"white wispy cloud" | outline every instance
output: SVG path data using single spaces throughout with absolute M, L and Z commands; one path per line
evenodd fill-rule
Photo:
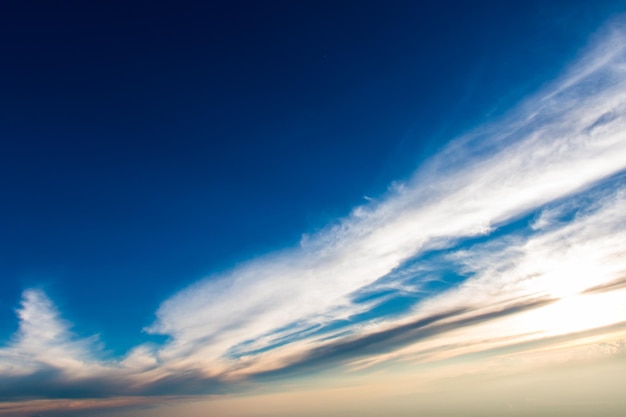
M 615 32 L 592 50 L 560 80 L 523 104 L 502 121 L 481 128 L 453 142 L 401 187 L 377 203 L 356 208 L 351 216 L 315 236 L 310 236 L 300 247 L 254 260 L 226 274 L 211 277 L 190 287 L 163 303 L 157 314 L 159 320 L 148 330 L 169 335 L 173 340 L 158 353 L 160 359 L 174 366 L 203 368 L 208 373 L 221 374 L 242 364 L 232 362 L 227 353 L 246 341 L 265 340 L 269 346 L 275 333 L 283 337 L 288 326 L 294 333 L 315 324 L 322 324 L 353 315 L 361 306 L 351 301 L 351 295 L 391 272 L 405 261 L 428 249 L 446 247 L 458 239 L 487 233 L 496 227 L 543 205 L 568 196 L 626 168 L 626 107 L 625 41 L 622 33 Z M 492 289 L 484 289 L 484 303 L 490 303 L 489 295 L 502 285 L 495 278 Z
M 79 339 L 70 331 L 70 324 L 61 318 L 58 311 L 42 290 L 36 289 L 31 289 L 24 292 L 21 306 L 17 311 L 19 322 L 19 328 L 7 347 L 0 348 L 0 372 L 3 376 L 28 374 L 43 368 L 51 368 L 61 369 L 69 375 L 81 373 L 86 364 L 93 361 L 93 353 L 97 348 L 96 338 Z
M 626 278 L 626 188 L 620 184 L 617 189 L 604 189 L 586 193 L 592 204 L 578 207 L 573 220 L 547 231 L 527 236 L 519 232 L 450 252 L 446 257 L 470 278 L 455 288 L 429 298 L 415 308 L 410 316 L 387 324 L 383 327 L 392 328 L 406 322 L 453 310 L 467 309 L 448 321 L 458 321 L 518 303 L 523 300 L 550 299 L 555 301 L 519 314 L 498 316 L 493 320 L 473 322 L 469 325 L 451 326 L 446 330 L 413 344 L 406 344 L 389 352 L 354 361 L 357 366 L 371 365 L 386 361 L 439 359 L 516 343 L 574 333 L 621 323 L 626 325 L 626 288 L 618 287 L 606 292 L 590 292 L 586 290 Z M 547 210 L 571 209 L 570 201 Z

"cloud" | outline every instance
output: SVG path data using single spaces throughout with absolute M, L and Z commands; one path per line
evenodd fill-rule
M 618 289 L 622 289 L 626 288 L 626 278 L 621 278 L 614 281 L 606 283 L 591 287 L 583 291 L 583 293 L 593 293 L 598 292 L 613 291 Z
M 39 370 L 49 368 L 62 369 L 66 375 L 80 375 L 86 363 L 92 362 L 92 353 L 97 347 L 96 338 L 80 339 L 76 338 L 70 331 L 70 324 L 61 319 L 57 310 L 41 289 L 29 289 L 24 292 L 21 307 L 17 312 L 19 319 L 19 329 L 8 346 L 0 350 L 0 374 L 4 376 L 9 375 L 27 375 Z
M 454 141 L 416 173 L 414 177 L 378 202 L 359 207 L 350 216 L 316 235 L 308 237 L 300 247 L 259 258 L 219 276 L 212 276 L 177 294 L 162 304 L 150 332 L 168 335 L 172 339 L 158 354 L 159 359 L 174 367 L 203 369 L 209 375 L 222 375 L 241 370 L 245 362 L 231 356 L 233 349 L 244 355 L 240 346 L 252 346 L 251 352 L 258 352 L 289 335 L 296 335 L 316 326 L 322 326 L 357 315 L 364 306 L 353 301 L 354 294 L 400 268 L 405 262 L 430 250 L 448 248 L 461 239 L 488 235 L 502 225 L 553 202 L 579 193 L 626 168 L 626 142 L 623 137 L 626 124 L 624 101 L 626 90 L 624 35 L 616 32 L 590 52 L 561 79 L 541 93 L 529 99 L 502 121 L 482 127 Z M 486 304 L 494 301 L 488 294 L 500 286 L 495 276 L 478 300 Z M 358 333 L 372 331 L 361 323 L 356 323 L 351 330 Z M 294 341 L 289 345 L 295 349 L 299 344 Z M 284 366 L 279 360 L 274 366 Z
M 402 184 L 395 183 L 387 195 L 372 200 L 317 234 L 309 235 L 296 247 L 262 256 L 224 273 L 210 276 L 164 301 L 147 331 L 168 336 L 166 343 L 138 345 L 122 358 L 104 359 L 96 338 L 79 338 L 41 290 L 26 290 L 18 312 L 20 328 L 9 344 L 0 348 L 0 398 L 91 398 L 127 395 L 139 397 L 233 392 L 258 377 L 319 368 L 331 364 L 353 365 L 441 357 L 442 346 L 457 346 L 448 353 L 455 355 L 595 328 L 626 320 L 623 279 L 626 268 L 626 194 L 622 176 L 626 166 L 626 36 L 615 30 L 592 48 L 564 76 L 524 102 L 500 121 L 484 125 L 453 141 Z M 402 295 L 408 299 L 406 307 L 391 314 L 384 313 Z M 459 278 L 431 290 L 446 272 Z M 428 256 L 435 256 L 437 268 L 428 263 Z M 478 344 L 476 334 L 484 335 Z
M 467 309 L 460 309 L 423 318 L 416 321 L 362 336 L 329 344 L 311 350 L 304 356 L 292 361 L 289 366 L 279 370 L 278 374 L 286 374 L 306 370 L 318 370 L 322 367 L 326 368 L 336 366 L 337 362 L 358 360 L 362 356 L 368 357 L 385 352 L 392 351 L 400 347 L 415 343 L 427 338 L 435 336 L 440 337 L 449 331 L 474 325 L 547 305 L 556 300 L 546 299 L 531 299 L 518 302 L 486 312 L 473 312 Z M 276 371 L 268 374 L 275 375 Z
M 104 359 L 97 337 L 80 338 L 71 332 L 71 325 L 60 317 L 59 312 L 41 289 L 29 289 L 24 292 L 21 305 L 17 312 L 19 320 L 19 329 L 7 346 L 0 348 L 0 402 L 13 401 L 30 401 L 36 399 L 83 399 L 125 396 L 148 396 L 224 392 L 223 383 L 217 380 L 213 383 L 196 370 L 173 374 L 159 368 L 154 361 L 154 356 L 146 346 L 139 346 L 120 360 Z

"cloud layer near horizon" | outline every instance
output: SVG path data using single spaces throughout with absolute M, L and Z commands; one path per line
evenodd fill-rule
M 304 236 L 299 246 L 257 258 L 224 273 L 208 277 L 164 301 L 147 332 L 169 336 L 162 345 L 144 344 L 136 347 L 123 358 L 104 360 L 97 339 L 77 337 L 42 290 L 26 289 L 18 312 L 19 330 L 8 344 L 0 349 L 0 400 L 223 393 L 235 391 L 254 379 L 341 365 L 353 370 L 388 362 L 434 360 L 626 323 L 626 188 L 623 177 L 626 164 L 626 38 L 623 31 L 613 31 L 587 52 L 560 79 L 520 105 L 500 121 L 483 126 L 454 141 L 424 164 L 407 182 L 393 184 L 386 196 L 354 210 L 349 216 L 317 234 Z

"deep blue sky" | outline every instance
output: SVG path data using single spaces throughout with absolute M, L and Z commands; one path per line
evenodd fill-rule
M 81 334 L 99 333 L 109 348 L 119 353 L 147 338 L 139 331 L 151 322 L 161 300 L 205 275 L 218 272 L 254 255 L 296 244 L 302 233 L 317 230 L 364 201 L 363 197 L 381 195 L 392 180 L 404 178 L 424 159 L 456 134 L 497 114 L 556 75 L 594 31 L 616 8 L 617 2 L 562 1 L 432 2 L 403 1 L 219 2 L 155 4 L 151 2 L 18 2 L 2 5 L 0 23 L 0 339 L 5 340 L 15 329 L 14 310 L 24 287 L 43 286 Z

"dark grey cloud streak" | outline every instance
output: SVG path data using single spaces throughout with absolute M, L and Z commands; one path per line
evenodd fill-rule
M 282 369 L 258 375 L 260 377 L 281 376 L 306 372 L 314 372 L 336 366 L 341 363 L 367 356 L 377 354 L 386 353 L 411 344 L 458 329 L 483 323 L 492 320 L 546 306 L 558 300 L 549 298 L 522 300 L 485 312 L 477 312 L 470 308 L 461 308 L 427 317 L 405 324 L 382 331 L 349 340 L 344 340 L 314 349 L 303 357 L 296 360 L 291 364 Z

